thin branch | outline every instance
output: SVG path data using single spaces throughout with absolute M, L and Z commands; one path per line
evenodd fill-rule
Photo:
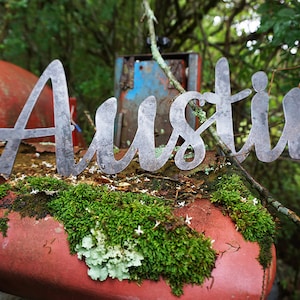
M 263 198 L 279 212 L 285 215 L 297 224 L 300 225 L 300 219 L 298 215 L 293 211 L 289 209 L 284 206 L 271 195 L 269 191 L 255 180 L 242 165 L 238 162 L 237 166 L 243 173 L 248 181 L 252 186 L 252 187 L 256 189 Z
M 231 151 L 224 143 L 217 134 L 216 130 L 212 127 L 208 127 L 208 130 L 211 135 L 213 139 L 232 163 L 240 170 L 247 180 L 259 193 L 263 198 L 279 212 L 287 216 L 298 225 L 300 225 L 300 217 L 293 211 L 287 208 L 274 198 L 267 189 L 257 182 L 241 164 L 236 157 L 232 155 Z M 157 47 L 156 42 L 155 36 L 154 21 L 157 22 L 153 12 L 151 9 L 147 0 L 143 0 L 145 10 L 145 14 L 147 18 L 148 24 L 151 43 L 151 49 L 153 58 L 157 61 L 158 64 L 165 73 L 169 80 L 180 93 L 184 93 L 185 89 L 181 85 L 174 76 L 165 62 L 162 57 Z M 206 118 L 203 113 L 203 119 L 199 122 L 205 122 Z M 202 110 L 199 107 L 198 110 Z
M 270 84 L 270 86 L 268 92 L 269 96 L 271 93 L 271 91 L 274 79 L 276 72 L 283 71 L 291 70 L 300 68 L 300 65 L 298 65 L 296 66 L 284 68 L 280 68 L 273 70 L 271 79 Z M 299 86 L 300 88 L 300 84 L 299 82 Z
M 225 22 L 226 26 L 225 35 L 225 41 L 224 39 L 225 44 L 224 49 L 225 49 L 226 57 L 230 52 L 230 40 L 232 24 L 235 17 L 242 11 L 246 4 L 246 2 L 247 1 L 243 0 L 239 2 L 241 3 L 236 4 L 234 9 L 232 13 L 229 17 L 227 21 Z
M 157 21 L 152 10 L 151 9 L 147 0 L 144 0 L 145 13 L 147 18 L 150 36 L 151 46 L 151 50 L 153 57 L 157 62 L 168 78 L 169 78 L 170 82 L 174 87 L 176 89 L 181 93 L 184 93 L 185 91 L 184 89 L 172 73 L 169 66 L 166 64 L 159 51 L 156 42 L 154 23 L 155 21 L 157 24 Z

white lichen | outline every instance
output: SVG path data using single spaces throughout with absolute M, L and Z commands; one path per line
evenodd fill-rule
M 81 244 L 76 245 L 76 250 L 78 257 L 80 260 L 84 259 L 88 267 L 88 275 L 94 280 L 98 280 L 103 281 L 107 279 L 107 277 L 116 278 L 121 281 L 121 280 L 130 278 L 129 269 L 131 267 L 136 267 L 141 265 L 141 261 L 145 258 L 139 252 L 135 251 L 135 244 L 125 241 L 123 247 L 116 245 L 112 246 L 106 244 L 106 237 L 102 231 L 98 229 L 92 229 L 91 234 L 83 238 Z M 138 230 L 142 232 L 139 226 Z

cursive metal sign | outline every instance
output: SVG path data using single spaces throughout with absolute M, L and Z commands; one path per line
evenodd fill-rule
M 215 92 L 200 93 L 195 91 L 189 91 L 178 96 L 171 105 L 169 115 L 170 122 L 173 129 L 168 141 L 161 154 L 156 158 L 155 149 L 154 124 L 157 108 L 155 96 L 148 96 L 141 104 L 138 111 L 138 128 L 132 143 L 124 157 L 119 160 L 115 160 L 113 148 L 115 119 L 117 112 L 117 98 L 111 98 L 105 101 L 97 110 L 95 118 L 96 128 L 96 133 L 84 157 L 77 163 L 75 162 L 72 141 L 72 131 L 67 84 L 64 70 L 60 61 L 56 60 L 49 64 L 37 82 L 15 124 L 14 128 L 0 128 L 0 140 L 7 142 L 0 158 L 0 174 L 6 177 L 10 175 L 22 139 L 41 137 L 55 135 L 57 172 L 64 176 L 77 175 L 83 171 L 96 153 L 98 166 L 101 171 L 108 174 L 121 173 L 128 165 L 138 152 L 140 167 L 148 171 L 155 171 L 161 168 L 167 161 L 174 150 L 180 136 L 184 141 L 175 155 L 175 164 L 179 169 L 188 170 L 195 168 L 202 162 L 205 156 L 205 145 L 201 135 L 211 124 L 216 123 L 216 131 L 220 138 L 241 163 L 246 158 L 252 148 L 254 148 L 258 159 L 264 162 L 270 162 L 277 159 L 288 144 L 289 154 L 294 159 L 300 159 L 300 88 L 293 88 L 283 98 L 283 108 L 285 119 L 285 124 L 280 138 L 276 146 L 272 149 L 270 139 L 268 117 L 269 96 L 266 90 L 268 81 L 265 72 L 257 72 L 252 77 L 252 84 L 255 94 L 252 98 L 251 107 L 251 114 L 252 126 L 248 137 L 244 145 L 238 152 L 235 147 L 233 127 L 232 104 L 244 99 L 251 94 L 251 89 L 246 89 L 234 95 L 231 95 L 229 66 L 226 58 L 222 58 L 216 63 L 215 78 Z M 48 80 L 51 80 L 54 98 L 54 127 L 48 128 L 26 129 L 27 122 L 41 92 Z M 197 129 L 193 129 L 187 121 L 185 116 L 186 106 L 192 101 L 197 101 L 202 108 L 207 102 L 215 105 L 215 113 L 211 116 Z M 185 154 L 188 147 L 193 148 L 194 156 L 192 160 L 185 160 Z

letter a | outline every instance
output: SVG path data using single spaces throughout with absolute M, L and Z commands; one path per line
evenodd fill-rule
M 50 63 L 41 76 L 36 84 L 22 110 L 15 124 L 14 128 L 0 128 L 0 140 L 7 141 L 6 145 L 0 158 L 0 174 L 6 177 L 8 177 L 11 173 L 21 140 L 27 138 L 34 138 L 55 135 L 56 149 L 56 160 L 58 173 L 64 176 L 68 176 L 71 174 L 74 167 L 74 159 L 72 139 L 71 124 L 68 93 L 65 73 L 62 65 L 59 60 L 55 60 L 51 63 Z M 51 80 L 53 90 L 54 104 L 54 117 L 55 127 L 47 128 L 29 129 L 25 129 L 26 126 L 31 113 L 44 87 L 49 79 Z

